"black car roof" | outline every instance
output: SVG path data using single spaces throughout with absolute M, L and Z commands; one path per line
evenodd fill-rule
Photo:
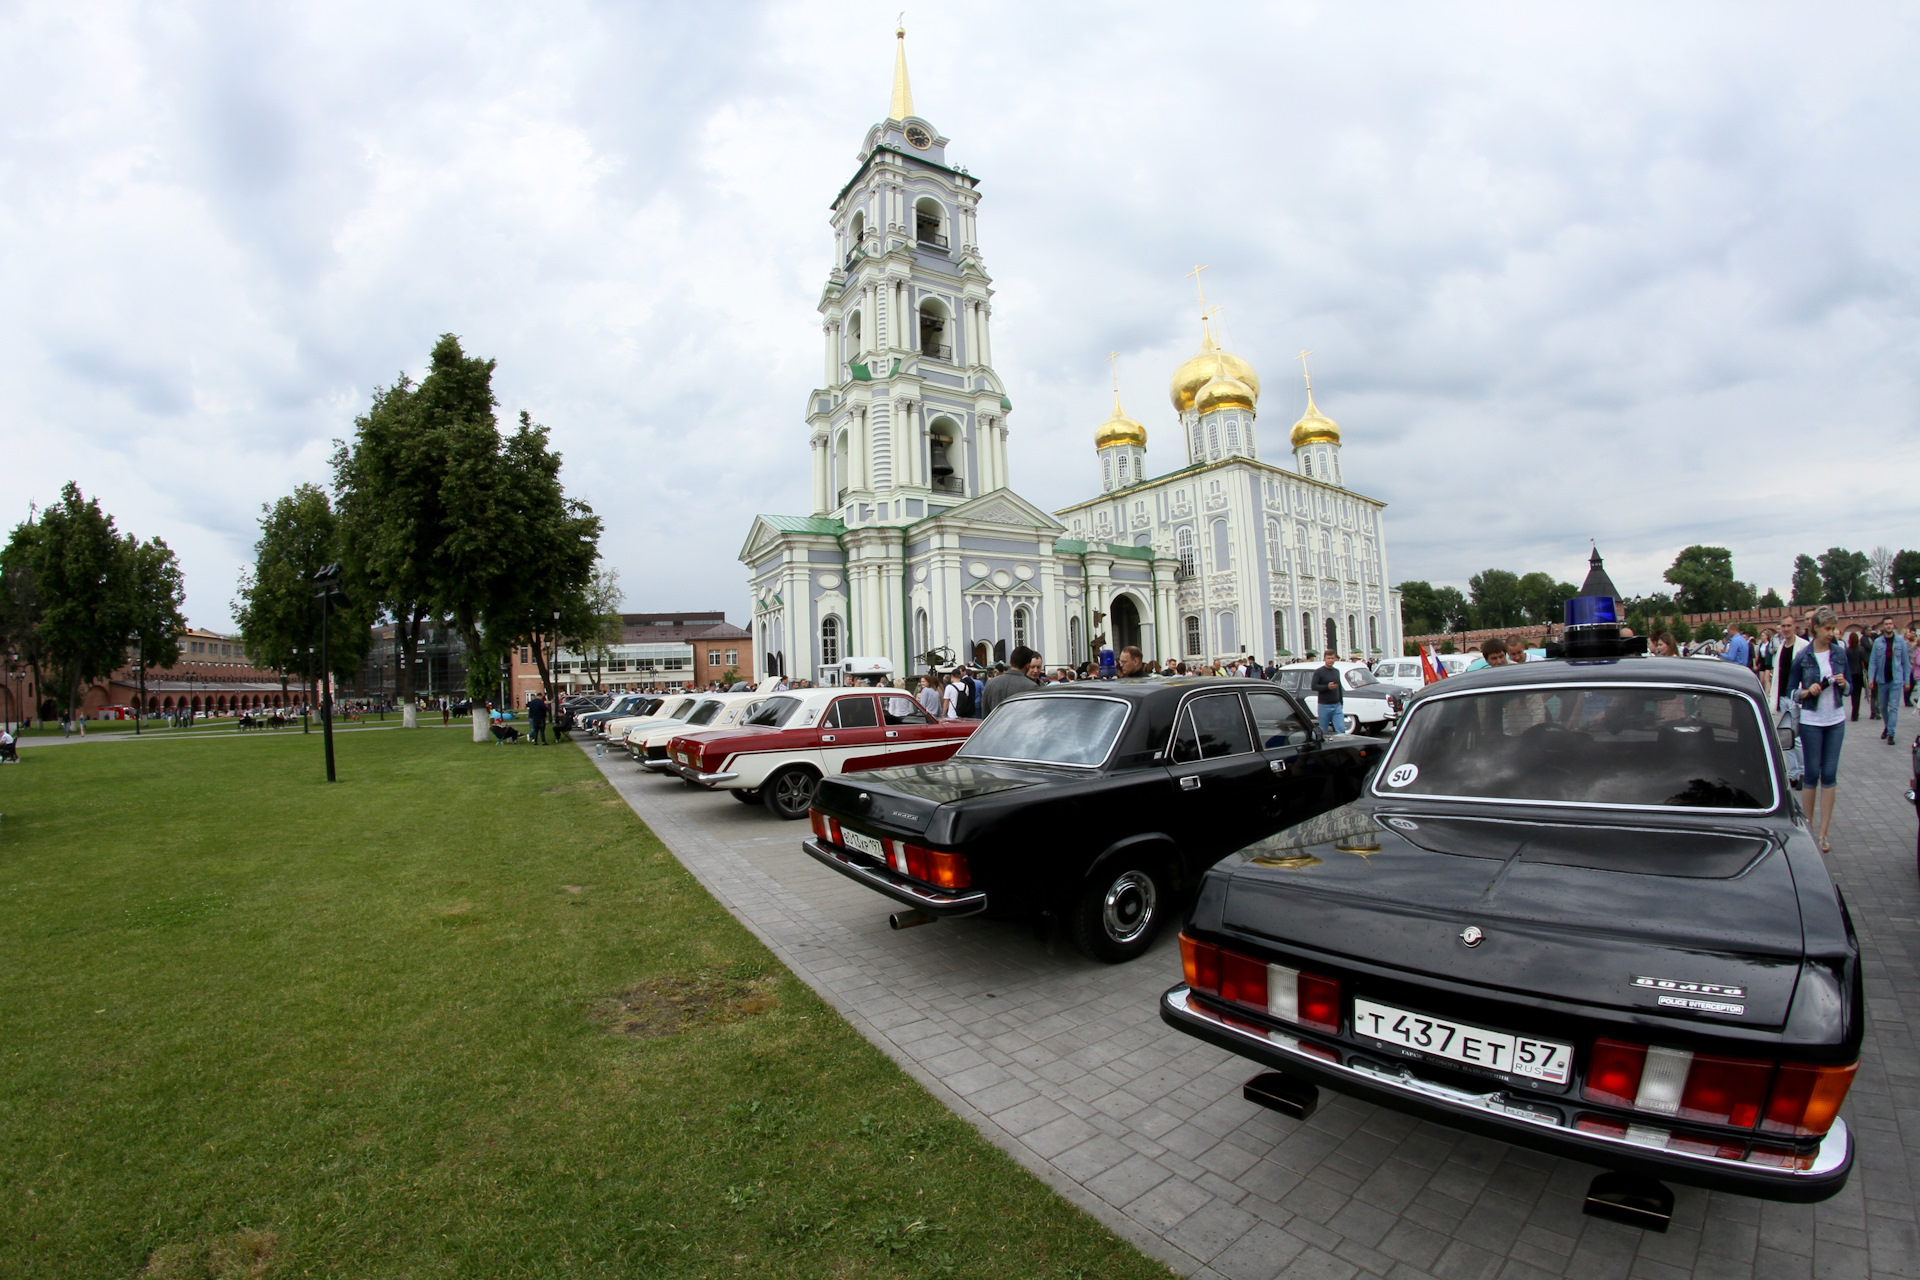
M 1504 686 L 1528 684 L 1631 683 L 1666 684 L 1682 683 L 1722 689 L 1734 693 L 1752 695 L 1761 690 L 1752 672 L 1739 664 L 1698 659 L 1665 657 L 1631 657 L 1596 661 L 1530 660 L 1522 664 L 1488 667 L 1451 676 L 1424 687 L 1415 696 L 1499 688 Z
M 1110 680 L 1081 680 L 1047 685 L 1031 692 L 1021 693 L 1021 697 L 1044 696 L 1093 695 L 1116 696 L 1143 703 L 1159 696 L 1174 696 L 1194 689 L 1271 689 L 1265 680 L 1229 677 L 1183 676 L 1179 677 L 1135 677 Z

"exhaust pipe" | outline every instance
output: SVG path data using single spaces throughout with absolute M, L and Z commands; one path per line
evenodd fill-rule
M 1591 1182 L 1583 1207 L 1585 1214 L 1664 1234 L 1669 1228 L 1674 1200 L 1671 1190 L 1655 1179 L 1618 1172 L 1606 1172 L 1598 1175 Z
M 915 908 L 890 914 L 888 918 L 890 928 L 897 931 L 935 922 L 938 917 Z
M 1304 1120 L 1311 1116 L 1317 1108 L 1318 1090 L 1314 1084 L 1279 1072 L 1264 1072 L 1247 1081 L 1243 1087 L 1243 1098 L 1298 1120 Z

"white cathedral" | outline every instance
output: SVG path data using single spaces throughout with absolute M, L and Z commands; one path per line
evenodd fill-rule
M 1138 645 L 1149 659 L 1215 662 L 1243 655 L 1292 661 L 1331 645 L 1343 655 L 1399 655 L 1402 637 L 1398 592 L 1388 588 L 1381 503 L 1345 487 L 1339 427 L 1316 408 L 1309 384 L 1305 414 L 1291 427 L 1292 469 L 1260 460 L 1257 423 L 1260 380 L 1246 361 L 1218 347 L 1203 313 L 1200 350 L 1174 373 L 1170 392 L 1185 443 L 1186 465 L 1161 477 L 1146 475 L 1147 430 L 1119 408 L 1094 432 L 1100 495 L 1050 515 L 1012 491 L 1007 448 L 1011 399 L 992 365 L 990 280 L 978 249 L 977 179 L 947 163 L 947 139 L 914 112 L 900 32 L 889 118 L 868 131 L 855 172 L 831 205 L 836 250 L 823 295 L 824 385 L 808 395 L 813 514 L 756 516 L 739 558 L 749 569 L 754 634 L 764 671 L 826 683 L 845 657 L 887 657 L 902 676 L 927 669 L 930 654 L 975 663 L 1000 659 L 1022 644 L 1042 652 L 1050 668 L 1097 660 L 1099 648 Z

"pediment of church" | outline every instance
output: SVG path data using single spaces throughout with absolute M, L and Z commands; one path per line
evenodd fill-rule
M 1041 530 L 1058 533 L 1065 531 L 1065 527 L 1044 511 L 1009 489 L 1000 489 L 981 496 L 941 513 L 939 519 L 1014 526 L 1028 530 Z

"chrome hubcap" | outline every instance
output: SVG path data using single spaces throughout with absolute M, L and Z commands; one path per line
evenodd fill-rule
M 1118 943 L 1128 943 L 1140 937 L 1154 918 L 1157 893 L 1152 879 L 1140 871 L 1129 871 L 1118 878 L 1107 890 L 1103 903 L 1103 927 L 1109 938 Z

